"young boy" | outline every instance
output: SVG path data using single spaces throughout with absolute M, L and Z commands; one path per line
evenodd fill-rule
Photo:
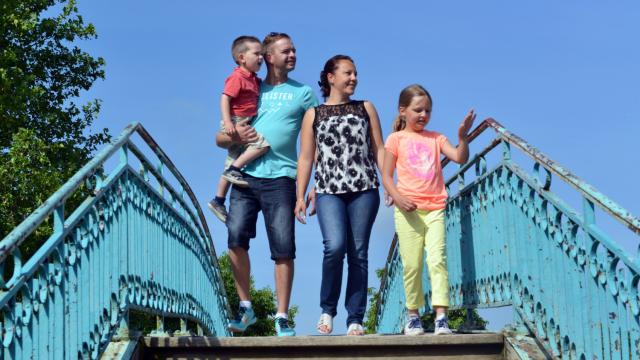
M 236 134 L 235 125 L 240 122 L 249 122 L 257 113 L 257 105 L 259 96 L 260 80 L 256 74 L 263 61 L 261 42 L 254 36 L 240 36 L 233 41 L 232 48 L 232 55 L 237 66 L 226 80 L 220 104 L 222 116 L 221 131 L 232 137 Z M 225 161 L 225 169 L 219 181 L 215 197 L 207 205 L 219 219 L 226 223 L 227 211 L 224 204 L 227 192 L 231 183 L 244 187 L 248 186 L 247 181 L 243 179 L 241 169 L 247 164 L 269 151 L 269 145 L 262 135 L 258 134 L 258 140 L 245 146 L 235 145 L 228 148 L 228 155 Z

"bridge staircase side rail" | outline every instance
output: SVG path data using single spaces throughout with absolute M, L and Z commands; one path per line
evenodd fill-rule
M 640 334 L 638 284 L 640 280 L 640 258 L 630 254 L 596 223 L 596 210 L 623 226 L 634 239 L 640 234 L 640 221 L 619 205 L 492 119 L 486 119 L 470 135 L 471 142 L 486 130 L 492 129 L 496 134 L 487 146 L 459 168 L 446 182 L 448 190 L 457 185 L 457 191 L 449 197 L 446 208 L 446 229 L 451 309 L 466 309 L 514 306 L 514 326 L 535 336 L 550 356 L 557 358 L 588 359 L 640 358 Z M 377 312 L 378 333 L 401 333 L 404 311 L 404 292 L 402 284 L 402 267 L 397 246 L 397 238 L 393 239 L 382 280 Z M 550 189 L 553 177 L 572 187 L 581 199 L 582 211 L 577 211 Z M 527 172 L 511 158 L 514 148 L 533 162 L 533 172 Z M 431 291 L 426 266 L 423 276 L 426 302 L 430 304 Z M 492 168 L 488 168 L 487 159 L 498 151 L 499 160 Z M 465 175 L 475 169 L 475 179 L 465 182 Z M 449 162 L 443 159 L 442 168 Z
M 57 191 L 0 242 L 0 263 L 4 270 L 0 280 L 0 313 L 2 358 L 98 358 L 111 340 L 130 336 L 129 311 L 134 310 L 157 315 L 158 324 L 156 334 L 164 333 L 164 318 L 178 318 L 180 326 L 177 332 L 188 333 L 192 328 L 196 333 L 228 337 L 227 323 L 230 312 L 211 236 L 203 213 L 190 187 L 173 163 L 140 123 L 132 123 L 113 142 L 98 153 Z M 43 224 L 52 223 L 53 232 L 29 259 L 23 259 L 20 246 Z M 76 209 L 64 209 L 72 194 L 83 191 L 89 194 Z M 107 162 L 115 162 L 115 168 L 105 174 Z M 155 156 L 158 160 L 155 164 L 145 154 Z M 140 149 L 133 140 L 146 146 Z M 132 138 L 136 133 L 141 140 Z

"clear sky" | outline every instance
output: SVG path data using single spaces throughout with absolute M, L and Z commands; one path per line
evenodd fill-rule
M 270 31 L 290 33 L 298 50 L 297 68 L 289 76 L 311 86 L 320 95 L 316 83 L 325 60 L 336 54 L 348 54 L 355 60 L 360 80 L 354 98 L 372 100 L 380 115 L 385 138 L 389 133 L 392 119 L 395 115 L 399 91 L 411 82 L 423 84 L 435 99 L 430 129 L 444 133 L 456 144 L 456 128 L 469 108 L 476 108 L 478 121 L 491 116 L 636 215 L 640 215 L 638 136 L 640 132 L 640 3 L 634 1 L 599 2 L 575 1 L 510 2 L 506 1 L 329 1 L 317 2 L 295 1 L 91 1 L 79 0 L 78 8 L 86 21 L 94 24 L 100 37 L 82 46 L 106 60 L 106 80 L 97 82 L 85 96 L 104 100 L 97 127 L 108 127 L 115 136 L 131 121 L 141 121 L 173 161 L 193 188 L 205 212 L 218 253 L 226 250 L 226 229 L 204 206 L 213 195 L 226 153 L 213 143 L 220 117 L 218 102 L 224 80 L 234 66 L 229 50 L 233 38 L 247 33 L 262 38 Z M 299 334 L 315 334 L 315 323 L 320 314 L 319 289 L 322 255 L 322 241 L 317 221 L 313 218 L 305 225 L 296 225 L 298 255 L 292 302 L 301 308 L 297 320 Z M 370 242 L 370 286 L 379 286 L 373 270 L 384 265 L 393 232 L 392 209 L 381 207 Z M 257 237 L 252 243 L 253 274 L 258 287 L 273 286 L 273 273 L 261 220 Z M 509 312 L 495 311 L 487 314 L 491 328 L 500 328 Z M 336 320 L 336 332 L 345 333 L 343 305 Z M 638 237 L 621 232 L 629 248 L 636 249 Z M 472 145 L 472 153 L 484 147 L 485 143 Z

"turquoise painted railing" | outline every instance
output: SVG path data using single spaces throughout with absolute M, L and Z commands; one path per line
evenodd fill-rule
M 472 140 L 486 129 L 494 129 L 497 135 L 490 145 L 461 167 L 447 182 L 447 188 L 458 182 L 458 190 L 450 195 L 446 209 L 447 255 L 452 309 L 513 306 L 516 323 L 537 337 L 552 357 L 576 359 L 640 359 L 640 313 L 638 287 L 640 280 L 640 257 L 632 257 L 595 223 L 595 209 L 599 209 L 628 228 L 633 238 L 640 233 L 640 221 L 609 199 L 493 120 L 488 118 L 471 133 Z M 400 333 L 404 319 L 404 293 L 402 283 L 402 267 L 395 238 L 390 250 L 377 309 L 378 333 Z M 573 187 L 582 199 L 584 209 L 579 213 L 551 191 L 552 176 Z M 516 148 L 534 162 L 532 175 L 525 171 L 512 160 L 511 148 Z M 494 168 L 487 169 L 487 159 L 493 149 L 503 152 Z M 426 301 L 430 303 L 430 291 L 426 266 L 423 276 Z M 475 179 L 465 186 L 465 173 L 475 168 Z
M 0 285 L 0 318 L 2 322 L 2 358 L 97 358 L 113 338 L 126 338 L 129 334 L 129 309 L 155 314 L 158 320 L 158 332 L 163 333 L 163 317 L 180 318 L 180 332 L 187 333 L 188 320 L 197 323 L 197 331 L 218 336 L 229 336 L 227 325 L 229 310 L 210 233 L 202 212 L 189 186 L 170 160 L 141 125 L 134 123 L 127 127 L 117 139 L 98 154 L 30 216 L 0 242 L 0 263 L 3 269 L 12 262 L 14 269 L 5 269 Z M 53 219 L 53 233 L 33 256 L 23 262 L 19 247 L 28 236 L 51 215 Z M 93 193 L 66 218 L 65 202 L 83 183 L 93 183 Z M 154 165 L 132 141 L 136 132 L 149 148 L 144 150 L 160 159 Z M 107 161 L 116 161 L 115 167 L 107 176 L 100 175 Z M 170 172 L 176 186 L 163 173 L 165 168 Z M 133 168 L 135 161 L 140 167 L 139 171 Z

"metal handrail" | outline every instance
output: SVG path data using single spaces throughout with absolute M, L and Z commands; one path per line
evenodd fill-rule
M 139 124 L 133 123 L 126 127 L 118 137 L 107 147 L 98 152 L 96 156 L 86 164 L 75 174 L 57 191 L 52 195 L 5 237 L 0 243 L 0 263 L 2 263 L 13 250 L 21 245 L 28 235 L 40 225 L 57 208 L 64 203 L 66 199 L 70 197 L 76 189 L 93 176 L 97 169 L 112 155 L 127 142 L 133 132 Z
M 146 142 L 162 162 L 167 164 L 170 170 L 182 186 L 195 208 L 206 235 L 210 242 L 210 249 L 217 265 L 217 258 L 211 235 L 208 228 L 207 222 L 204 216 L 204 214 L 190 186 L 178 170 L 170 159 L 165 153 L 142 125 L 139 125 L 137 130 L 140 135 Z
M 128 336 L 129 328 L 128 310 L 144 311 L 162 317 L 175 317 L 181 320 L 181 332 L 185 333 L 188 319 L 198 324 L 198 332 L 208 331 L 219 336 L 230 335 L 225 322 L 231 312 L 211 235 L 203 213 L 190 186 L 169 158 L 141 124 L 133 123 L 128 126 L 0 242 L 0 265 L 14 257 L 13 272 L 5 271 L 9 278 L 0 277 L 0 306 L 3 310 L 3 344 L 5 353 L 20 350 L 14 341 L 30 323 L 34 302 L 45 303 L 54 300 L 52 312 L 69 320 L 63 327 L 73 333 L 79 329 L 88 337 L 66 337 L 64 350 L 56 352 L 56 358 L 65 353 L 98 356 L 110 339 Z M 21 250 L 28 238 L 51 217 L 53 231 L 23 263 Z M 64 210 L 68 200 L 81 192 L 85 198 L 77 208 Z M 151 261 L 136 261 L 136 256 L 154 248 L 161 257 L 154 256 Z M 51 333 L 39 343 L 46 352 L 52 343 L 58 343 L 57 334 Z M 194 257 L 197 264 L 192 270 L 194 275 L 172 275 L 190 267 Z M 134 132 L 140 136 L 149 149 L 142 151 L 137 147 L 143 143 L 133 139 Z M 38 326 L 43 329 L 52 326 L 51 318 L 44 317 Z M 93 281 L 86 282 L 91 276 L 104 286 L 90 290 Z M 105 163 L 120 159 L 114 169 L 105 169 Z M 140 164 L 140 172 L 133 169 L 132 162 Z M 162 331 L 164 320 L 158 320 L 158 331 Z M 27 338 L 25 348 L 31 347 Z M 83 183 L 88 191 L 85 197 Z
M 97 153 L 95 157 L 86 164 L 40 206 L 7 235 L 0 243 L 0 262 L 3 262 L 12 251 L 21 245 L 28 235 L 44 221 L 78 189 L 83 183 L 91 178 L 95 173 L 112 155 L 126 144 L 134 132 L 138 133 L 163 163 L 165 163 L 183 188 L 194 206 L 208 242 L 214 261 L 217 265 L 217 258 L 206 220 L 203 213 L 191 188 L 182 175 L 147 131 L 140 123 L 134 122 L 127 126 L 111 144 Z
M 604 210 L 635 233 L 640 234 L 640 219 L 635 217 L 621 206 L 581 179 L 560 165 L 536 148 L 515 134 L 509 131 L 501 124 L 492 118 L 487 118 L 472 131 L 468 138 L 470 142 L 490 127 L 495 130 L 499 137 L 508 143 L 517 147 L 533 160 L 543 166 L 544 168 L 558 176 L 564 181 L 580 192 L 580 194 Z M 449 159 L 444 159 L 441 163 L 443 168 L 450 162 Z M 495 143 L 493 147 L 498 146 Z

